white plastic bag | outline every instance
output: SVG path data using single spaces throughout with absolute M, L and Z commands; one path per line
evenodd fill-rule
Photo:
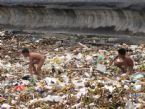
M 106 71 L 106 66 L 102 64 L 97 64 L 97 68 L 96 69 L 101 72 L 105 73 Z

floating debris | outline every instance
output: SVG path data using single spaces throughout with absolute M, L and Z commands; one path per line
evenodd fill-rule
M 0 51 L 1 55 L 0 66 L 0 105 L 2 109 L 8 109 L 12 108 L 21 109 L 67 109 L 81 108 L 84 109 L 93 108 L 104 109 L 108 108 L 115 109 L 120 109 L 124 108 L 129 109 L 143 109 L 145 106 L 145 72 L 144 64 L 145 56 L 145 49 L 143 45 L 117 45 L 104 47 L 100 46 L 96 47 L 79 43 L 78 45 L 68 46 L 57 46 L 57 44 L 51 44 L 47 43 L 44 45 L 40 42 L 45 42 L 46 39 L 42 39 L 32 42 L 28 39 L 23 40 L 18 43 L 16 38 L 8 38 L 0 41 Z M 134 51 L 128 53 L 131 57 L 135 59 L 135 71 L 141 73 L 136 73 L 128 77 L 124 74 L 121 74 L 121 72 L 118 68 L 114 66 L 110 66 L 109 63 L 116 54 L 117 48 L 123 46 Z M 47 58 L 45 62 L 39 75 L 31 76 L 28 71 L 28 60 L 23 58 L 19 53 L 19 49 L 24 47 L 28 47 L 34 51 L 38 51 L 44 53 Z M 16 45 L 20 45 L 14 49 L 13 46 L 18 46 Z

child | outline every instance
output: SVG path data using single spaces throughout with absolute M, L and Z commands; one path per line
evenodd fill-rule
M 30 52 L 28 48 L 24 48 L 22 51 L 23 56 L 25 57 L 29 57 L 30 62 L 29 63 L 29 71 L 33 76 L 33 74 L 37 74 L 41 71 L 41 67 L 42 67 L 45 61 L 45 58 L 47 58 L 43 55 L 39 53 L 31 52 Z M 37 67 L 34 66 L 37 65 Z
M 129 75 L 133 73 L 134 71 L 133 72 L 134 63 L 132 59 L 128 56 L 126 54 L 126 50 L 124 48 L 120 48 L 118 51 L 118 56 L 116 56 L 114 60 L 110 63 L 111 66 L 114 61 L 114 65 L 118 67 L 122 70 L 123 73 L 127 73 Z

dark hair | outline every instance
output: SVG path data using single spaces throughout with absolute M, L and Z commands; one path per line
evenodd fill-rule
M 29 49 L 27 48 L 23 48 L 22 51 L 22 53 L 29 53 Z
M 126 49 L 122 48 L 121 47 L 118 51 L 119 54 L 122 55 L 126 55 Z

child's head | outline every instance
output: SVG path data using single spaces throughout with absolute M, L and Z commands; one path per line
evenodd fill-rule
M 27 48 L 23 48 L 22 51 L 22 53 L 24 57 L 28 57 L 29 55 L 29 49 Z
M 121 47 L 118 51 L 118 55 L 121 57 L 125 57 L 126 53 L 126 49 L 122 48 Z

